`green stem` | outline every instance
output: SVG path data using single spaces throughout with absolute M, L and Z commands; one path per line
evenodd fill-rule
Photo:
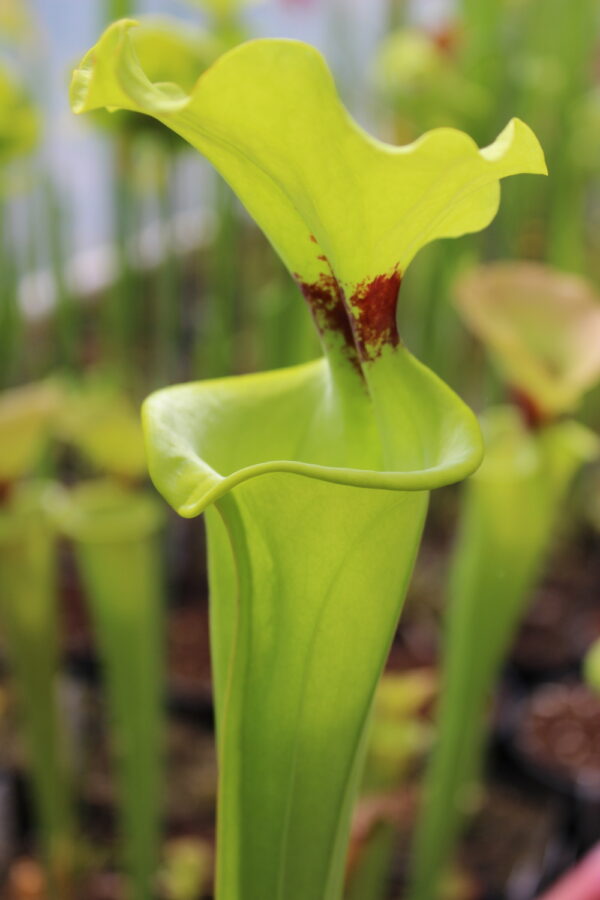
M 464 20 L 464 33 L 467 38 L 464 45 L 462 56 L 462 64 L 468 76 L 488 91 L 494 102 L 490 104 L 489 114 L 480 117 L 477 132 L 473 134 L 476 140 L 486 143 L 489 139 L 498 118 L 504 118 L 498 114 L 503 107 L 506 80 L 505 73 L 505 61 L 502 50 L 502 44 L 505 9 L 504 0 L 487 0 L 483 3 L 478 0 L 462 0 L 461 7 Z
M 390 871 L 398 839 L 397 829 L 392 825 L 383 822 L 375 826 L 375 832 L 370 838 L 368 844 L 365 848 L 357 870 L 350 882 L 344 896 L 345 900 L 385 900 L 389 895 L 389 887 Z
M 522 246 L 523 222 L 532 221 L 545 241 L 537 240 L 533 250 L 548 261 L 569 268 L 579 268 L 583 265 L 582 240 L 584 216 L 582 190 L 571 154 L 570 139 L 573 129 L 573 117 L 584 93 L 590 84 L 593 55 L 597 34 L 597 3 L 593 0 L 582 0 L 571 8 L 560 0 L 548 0 L 543 17 L 532 7 L 526 8 L 520 30 L 523 36 L 522 55 L 540 70 L 535 78 L 526 79 L 517 92 L 513 109 L 538 132 L 545 152 L 551 177 L 547 190 L 543 190 L 531 180 L 525 182 L 506 212 L 504 219 L 507 251 L 532 256 L 530 248 Z
M 307 305 L 300 300 L 297 287 L 283 267 L 277 267 L 270 282 L 258 290 L 258 310 L 254 315 L 253 330 L 257 337 L 258 350 L 256 355 L 258 370 L 269 370 L 299 364 L 318 357 L 319 346 L 314 327 Z
M 239 282 L 238 277 L 239 229 L 236 211 L 236 199 L 228 185 L 217 175 L 216 182 L 216 209 L 217 223 L 208 288 L 206 292 L 207 304 L 204 311 L 205 319 L 195 351 L 195 366 L 197 373 L 203 377 L 219 376 L 233 373 L 233 353 L 237 319 Z
M 457 389 L 456 381 L 464 374 L 463 354 L 465 347 L 464 333 L 460 327 L 452 302 L 452 290 L 458 270 L 464 265 L 465 253 L 459 241 L 438 243 L 427 249 L 426 266 L 424 273 L 424 283 L 419 284 L 418 305 L 426 307 L 417 315 L 420 322 L 420 336 L 417 354 L 420 359 L 444 380 Z
M 14 250 L 11 245 L 7 220 L 9 211 L 6 202 L 0 202 L 0 260 L 2 271 L 2 277 L 0 285 L 0 386 L 6 386 L 14 381 L 22 340 L 22 328 L 21 315 L 18 303 L 18 287 L 17 270 L 15 265 Z
M 586 202 L 587 186 L 582 173 L 577 171 L 573 162 L 569 162 L 563 169 L 560 181 L 556 184 L 554 198 L 550 211 L 548 226 L 547 258 L 554 265 L 566 271 L 581 272 L 585 271 L 586 221 Z
M 364 491 L 307 479 L 299 486 L 296 476 L 278 475 L 244 483 L 218 502 L 222 524 L 211 514 L 208 523 L 211 546 L 211 608 L 215 674 L 220 777 L 217 883 L 219 900 L 305 900 L 309 897 L 336 900 L 341 896 L 349 824 L 363 764 L 365 732 L 375 690 L 394 633 L 421 532 L 427 501 L 427 493 L 400 494 Z M 377 616 L 365 611 L 372 571 L 378 572 Z M 339 526 L 341 507 L 346 528 L 343 547 L 331 537 Z M 392 556 L 382 535 L 403 534 Z M 283 490 L 286 501 L 285 529 L 276 513 Z M 308 508 L 320 510 L 310 531 L 303 520 Z M 230 588 L 236 579 L 239 586 L 237 608 L 232 608 Z
M 73 370 L 77 363 L 79 331 L 79 316 L 76 302 L 68 288 L 65 275 L 64 212 L 55 186 L 50 178 L 46 177 L 44 184 L 45 207 L 47 227 L 46 231 L 48 244 L 50 266 L 52 273 L 55 292 L 55 351 L 54 364 Z
M 562 501 L 575 471 L 596 447 L 590 433 L 571 421 L 544 427 L 534 434 L 526 431 L 514 410 L 500 408 L 488 414 L 488 454 L 481 469 L 468 483 L 458 543 L 453 558 L 449 581 L 449 601 L 445 625 L 437 744 L 427 771 L 423 807 L 416 834 L 411 900 L 436 900 L 464 822 L 472 809 L 480 775 L 485 738 L 486 709 L 500 668 L 528 598 L 542 570 Z
M 387 29 L 389 33 L 403 26 L 405 22 L 407 14 L 407 0 L 388 0 L 388 24 Z
M 56 690 L 59 667 L 55 572 L 55 538 L 45 510 L 46 497 L 51 489 L 46 486 L 15 492 L 12 501 L 0 511 L 0 612 L 21 708 L 26 749 L 40 841 L 48 873 L 51 898 L 55 900 L 74 898 L 74 871 L 75 841 L 72 800 L 58 715 Z
M 134 13 L 135 3 L 130 0 L 106 0 L 106 22 L 109 23 L 118 19 L 131 17 Z
M 132 369 L 131 354 L 138 324 L 136 286 L 130 255 L 130 242 L 135 226 L 134 218 L 135 202 L 131 181 L 133 172 L 132 154 L 133 150 L 131 139 L 128 134 L 117 134 L 115 139 L 113 177 L 114 181 L 114 225 L 116 260 L 116 270 L 114 279 L 104 306 L 104 338 L 105 350 L 109 359 L 113 358 L 123 376 Z
M 149 900 L 156 895 L 153 882 L 157 868 L 160 848 L 163 706 L 163 575 L 157 537 L 162 520 L 160 505 L 149 495 L 126 491 L 106 481 L 85 485 L 75 490 L 60 516 L 61 525 L 75 543 L 78 561 L 91 610 L 106 685 L 120 804 L 120 820 L 124 861 L 131 883 L 129 897 L 133 900 Z
M 158 142 L 155 148 L 157 171 L 156 181 L 158 193 L 162 259 L 157 279 L 157 288 L 154 341 L 156 362 L 155 369 L 158 383 L 163 385 L 173 380 L 175 363 L 178 351 L 179 299 L 179 285 L 177 263 L 174 251 L 171 220 L 173 212 L 171 198 L 172 154 Z

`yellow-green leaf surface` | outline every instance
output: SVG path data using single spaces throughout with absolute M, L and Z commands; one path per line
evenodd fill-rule
M 322 57 L 310 46 L 286 39 L 249 41 L 225 54 L 197 82 L 191 91 L 171 82 L 152 83 L 137 58 L 131 36 L 136 25 L 124 20 L 108 29 L 74 74 L 71 97 L 76 112 L 104 107 L 123 108 L 151 114 L 185 138 L 213 162 L 240 197 L 304 289 L 319 324 L 346 353 L 372 359 L 384 345 L 398 340 L 395 328 L 396 297 L 403 272 L 419 248 L 435 238 L 456 236 L 484 228 L 498 211 L 500 178 L 520 172 L 545 172 L 543 156 L 535 137 L 521 121 L 513 120 L 493 144 L 481 151 L 466 134 L 450 129 L 434 130 L 406 148 L 386 145 L 369 136 L 352 121 L 338 98 L 332 77 Z
M 495 362 L 510 386 L 521 394 L 526 396 L 542 417 L 550 417 L 575 410 L 583 395 L 600 379 L 600 297 L 589 282 L 578 276 L 564 273 L 541 264 L 525 262 L 492 263 L 481 267 L 467 275 L 457 286 L 457 304 L 468 325 L 487 345 Z
M 137 59 L 130 38 L 133 22 L 113 25 L 81 63 L 73 78 L 72 101 L 76 112 L 107 106 L 146 112 L 172 128 L 209 158 L 233 187 L 286 263 L 311 307 L 326 355 L 321 360 L 291 369 L 175 387 L 153 394 L 144 407 L 151 474 L 160 490 L 183 516 L 207 512 L 211 593 L 211 641 L 216 698 L 220 772 L 217 894 L 220 900 L 337 900 L 341 893 L 350 813 L 360 776 L 367 717 L 399 615 L 418 544 L 430 489 L 466 476 L 478 465 L 482 451 L 474 416 L 442 382 L 410 355 L 401 342 L 395 317 L 402 272 L 422 244 L 437 237 L 459 235 L 486 226 L 498 208 L 499 178 L 519 171 L 544 171 L 541 149 L 526 126 L 514 120 L 492 146 L 480 151 L 466 135 L 447 129 L 432 132 L 408 147 L 392 147 L 372 139 L 352 121 L 340 102 L 327 66 L 314 48 L 289 40 L 254 40 L 227 53 L 187 92 L 173 83 L 152 84 Z
M 160 82 L 167 80 L 176 81 L 184 90 L 191 90 L 200 73 L 209 67 L 226 48 L 221 40 L 204 30 L 171 17 L 163 16 L 148 16 L 141 19 L 142 25 L 132 32 L 132 42 L 136 56 L 151 81 Z M 169 130 L 162 128 L 153 120 L 128 112 L 121 112 L 115 116 L 100 111 L 95 120 L 108 130 L 152 137 L 161 137 L 173 145 L 182 144 Z

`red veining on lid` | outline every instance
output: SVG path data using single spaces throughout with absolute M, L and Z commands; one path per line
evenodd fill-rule
M 326 255 L 318 255 L 318 260 L 326 264 L 330 271 L 322 273 L 316 281 L 306 282 L 299 274 L 294 275 L 309 306 L 320 334 L 325 338 L 329 332 L 341 336 L 343 352 L 362 375 L 360 361 L 373 361 L 379 356 L 385 346 L 397 347 L 400 342 L 396 319 L 397 300 L 402 278 L 399 271 L 394 271 L 390 274 L 383 274 L 361 281 L 354 286 L 351 293 L 346 293 L 339 281 L 332 272 Z
M 523 389 L 513 387 L 510 391 L 510 398 L 517 407 L 527 428 L 531 430 L 536 430 L 548 422 L 551 417 L 543 411 L 537 402 Z
M 321 335 L 331 332 L 339 334 L 342 338 L 343 343 L 342 350 L 356 368 L 361 371 L 351 325 L 344 299 L 343 293 L 336 279 L 331 275 L 323 274 L 316 282 L 308 283 L 301 280 L 299 276 L 295 276 L 301 290 L 309 306 L 318 330 Z
M 353 328 L 359 353 L 362 359 L 373 360 L 379 356 L 384 346 L 389 345 L 396 347 L 400 341 L 396 319 L 397 300 L 402 279 L 399 272 L 394 272 L 390 275 L 380 275 L 371 280 L 362 282 L 357 285 L 350 300 L 350 306 L 354 316 Z

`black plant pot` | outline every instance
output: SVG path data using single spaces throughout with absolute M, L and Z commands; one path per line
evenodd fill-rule
M 503 740 L 507 751 L 516 767 L 524 776 L 559 802 L 563 810 L 563 831 L 566 844 L 572 848 L 577 859 L 600 840 L 600 698 L 578 680 L 573 679 L 565 682 L 550 682 L 539 686 L 527 697 L 521 699 L 508 721 L 503 719 Z

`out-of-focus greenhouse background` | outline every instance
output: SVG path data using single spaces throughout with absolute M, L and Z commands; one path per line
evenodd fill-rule
M 585 885 L 576 873 L 600 840 L 600 11 L 597 0 L 266 0 L 247 3 L 212 0 L 0 0 L 0 896 L 13 900 L 204 900 L 213 896 L 216 769 L 208 629 L 207 563 L 201 521 L 186 522 L 172 514 L 149 482 L 138 410 L 147 393 L 167 384 L 279 368 L 319 356 L 318 336 L 298 288 L 237 199 L 205 160 L 155 121 L 123 111 L 75 117 L 69 105 L 69 74 L 111 20 L 134 16 L 143 24 L 131 33 L 141 64 L 152 81 L 175 81 L 187 89 L 222 53 L 250 37 L 288 37 L 310 42 L 324 53 L 351 115 L 372 134 L 393 144 L 409 144 L 430 129 L 447 126 L 468 132 L 481 148 L 491 143 L 513 115 L 533 128 L 546 154 L 549 178 L 526 175 L 503 183 L 501 211 L 486 232 L 432 244 L 419 254 L 401 285 L 399 331 L 409 348 L 472 406 L 481 420 L 487 446 L 485 463 L 467 483 L 435 493 L 407 602 L 376 701 L 346 871 L 346 900 L 535 900 L 556 885 L 548 900 L 600 900 L 600 867 Z
M 111 175 L 107 148 L 90 129 L 88 122 L 75 119 L 69 107 L 67 87 L 70 70 L 87 48 L 93 44 L 106 20 L 102 4 L 69 2 L 55 4 L 33 0 L 30 4 L 29 33 L 20 50 L 8 46 L 9 55 L 23 64 L 28 83 L 46 112 L 42 153 L 72 207 L 77 226 L 73 230 L 72 240 L 75 250 L 83 250 L 110 242 L 110 195 L 106 189 Z M 365 95 L 366 85 L 362 76 L 381 33 L 386 12 L 384 3 L 376 2 L 367 5 L 355 2 L 337 4 L 295 3 L 257 3 L 243 14 L 250 34 L 257 36 L 289 37 L 309 42 L 325 52 L 332 65 L 347 76 L 347 87 L 355 95 Z M 135 15 L 175 16 L 183 23 L 199 25 L 207 22 L 206 13 L 190 4 L 168 0 L 163 3 L 147 0 L 136 5 Z M 204 166 L 191 151 L 186 164 L 193 167 L 193 178 L 186 178 L 177 196 L 177 207 L 196 209 L 206 203 L 208 186 L 198 171 Z M 346 39 L 336 31 L 336 20 L 348 15 L 353 27 Z M 94 182 L 94 204 L 90 203 L 90 181 Z M 363 118 L 369 118 L 369 105 L 363 104 Z

